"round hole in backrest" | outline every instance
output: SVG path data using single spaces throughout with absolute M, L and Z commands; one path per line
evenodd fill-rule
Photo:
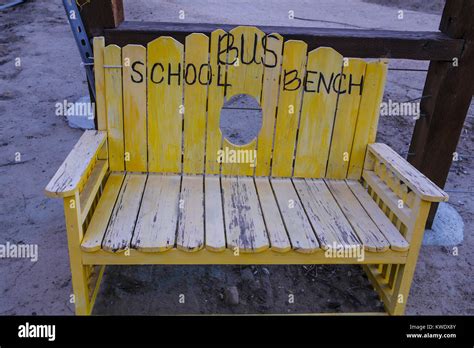
M 256 99 L 250 95 L 244 94 L 239 94 L 234 96 L 230 99 L 226 100 L 220 114 L 220 128 L 225 138 L 235 145 L 244 145 L 250 143 L 253 139 L 257 137 L 262 125 L 262 111 L 260 105 Z

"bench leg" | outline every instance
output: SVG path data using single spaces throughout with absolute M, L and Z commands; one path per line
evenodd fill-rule
M 410 244 L 410 248 L 408 254 L 406 263 L 399 265 L 390 265 L 379 267 L 379 265 L 365 265 L 363 267 L 367 274 L 369 279 L 384 303 L 387 311 L 390 315 L 404 315 L 407 301 L 411 286 L 424 233 L 424 228 L 429 211 L 431 203 L 425 201 L 419 200 L 415 203 L 413 220 L 407 231 L 406 238 Z
M 92 311 L 94 302 L 97 295 L 101 280 L 104 272 L 105 266 L 99 266 L 99 270 L 94 268 L 98 266 L 82 265 L 82 261 L 80 245 L 83 237 L 82 221 L 81 216 L 79 194 L 64 198 L 64 207 L 67 232 L 68 246 L 74 296 L 75 309 L 76 315 L 90 315 Z

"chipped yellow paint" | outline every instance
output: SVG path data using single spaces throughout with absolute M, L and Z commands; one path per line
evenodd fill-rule
M 185 62 L 186 66 L 184 74 L 185 78 L 184 95 L 184 156 L 183 173 L 200 174 L 204 173 L 205 132 L 206 124 L 206 111 L 207 85 L 203 84 L 207 79 L 209 67 L 201 69 L 202 66 L 208 64 L 209 38 L 205 34 L 196 33 L 187 36 L 185 42 Z
M 308 89 L 313 91 L 304 93 L 301 116 L 294 172 L 294 177 L 317 178 L 323 178 L 325 175 L 331 140 L 337 101 L 337 94 L 332 87 L 332 83 L 336 77 L 342 70 L 343 58 L 338 52 L 331 48 L 322 47 L 309 52 L 307 67 L 308 74 L 307 83 Z M 326 87 L 329 86 L 329 94 Z M 323 78 L 327 79 L 322 82 Z
M 125 169 L 124 162 L 124 147 L 123 124 L 123 107 L 122 88 L 121 55 L 121 48 L 115 45 L 108 45 L 104 51 L 104 65 L 109 66 L 105 71 L 105 92 L 107 116 L 108 149 L 109 153 L 109 166 L 112 171 L 122 171 Z
M 123 93 L 125 152 L 125 166 L 127 171 L 142 172 L 147 172 L 147 141 L 146 139 L 147 115 L 146 104 L 147 106 L 146 91 L 146 51 L 145 47 L 138 45 L 128 45 L 122 48 L 123 82 Z
M 265 62 L 263 82 L 261 103 L 262 107 L 262 127 L 258 136 L 257 150 L 257 161 L 255 171 L 255 176 L 266 176 L 270 175 L 270 168 L 273 145 L 274 131 L 279 89 L 279 83 L 282 60 L 283 38 L 281 35 L 273 33 L 266 37 L 263 45 L 267 50 L 265 56 Z M 273 56 L 272 52 L 276 53 Z
M 289 177 L 292 175 L 294 151 L 301 104 L 301 96 L 303 89 L 303 77 L 305 72 L 307 44 L 302 41 L 289 40 L 285 42 L 284 49 L 280 87 L 280 95 L 278 103 L 278 109 L 273 158 L 272 173 L 272 177 Z M 292 81 L 295 76 L 291 72 L 296 71 L 298 80 Z M 287 79 L 284 78 L 286 72 Z
M 182 117 L 183 107 L 182 103 L 183 81 L 182 71 L 183 67 L 183 45 L 171 37 L 162 36 L 148 43 L 147 53 L 148 89 L 148 162 L 149 172 L 161 172 L 180 173 L 181 167 Z M 169 76 L 169 71 L 175 75 Z
M 347 177 L 350 179 L 359 179 L 361 176 L 368 143 L 374 143 L 380 111 L 380 105 L 383 97 L 387 68 L 386 62 L 382 61 L 372 62 L 367 64 L 365 76 L 364 88 L 361 99 L 360 104 L 356 127 Z
M 227 39 L 224 37 L 228 34 L 224 31 L 220 29 L 212 32 L 211 37 L 210 62 L 210 66 L 212 70 L 212 82 L 208 88 L 208 103 L 207 124 L 206 147 L 206 174 L 220 174 L 220 163 L 218 163 L 218 152 L 221 148 L 222 138 L 222 133 L 220 129 L 220 114 L 224 101 L 224 88 L 219 87 L 216 81 L 225 81 L 226 77 L 226 64 L 219 64 L 218 58 L 219 46 L 219 42 L 222 41 L 222 44 L 227 44 Z
M 366 65 L 365 61 L 358 59 L 346 59 L 347 64 L 343 64 L 343 74 L 340 80 L 340 90 L 331 144 L 326 173 L 326 178 L 337 179 L 346 179 L 350 157 L 361 97 L 360 93 L 363 88 L 357 86 L 364 77 Z

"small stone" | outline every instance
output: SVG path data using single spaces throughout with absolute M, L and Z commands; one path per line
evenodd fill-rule
M 267 274 L 265 275 L 270 275 L 270 271 L 265 267 L 262 268 L 263 273 Z
M 224 292 L 224 298 L 226 303 L 230 305 L 238 305 L 239 303 L 239 294 L 238 290 L 236 286 L 229 286 L 231 287 L 227 287 Z
M 241 271 L 241 277 L 242 281 L 250 283 L 254 281 L 254 275 L 251 269 L 250 268 L 246 268 Z

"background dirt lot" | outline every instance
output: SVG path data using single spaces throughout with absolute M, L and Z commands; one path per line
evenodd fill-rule
M 72 292 L 62 202 L 46 198 L 42 190 L 83 132 L 68 127 L 64 118 L 55 115 L 55 104 L 64 100 L 73 102 L 87 93 L 84 73 L 80 65 L 80 59 L 60 0 L 36 0 L 0 13 L 0 244 L 11 243 L 39 244 L 39 260 L 35 263 L 25 259 L 0 259 L 0 315 L 73 314 L 73 306 L 69 301 Z M 107 267 L 95 314 L 244 313 L 275 313 L 329 311 L 360 311 L 381 310 L 380 303 L 358 266 L 260 266 L 256 267 L 222 266 L 143 266 L 139 267 Z M 413 30 L 436 30 L 439 22 L 439 7 L 431 6 L 424 12 L 423 2 L 401 1 L 399 7 L 387 7 L 371 2 L 390 2 L 380 0 L 367 2 L 318 0 L 280 1 L 162 1 L 126 0 L 126 17 L 130 20 L 178 21 L 179 10 L 184 9 L 186 16 L 185 21 L 242 24 L 260 24 Z M 450 192 L 450 202 L 462 215 L 465 225 L 465 237 L 457 256 L 453 256 L 451 247 L 423 246 L 407 308 L 407 314 L 474 314 L 473 271 L 473 199 L 470 193 Z M 473 174 L 473 138 L 472 131 L 474 111 L 472 106 L 457 150 L 462 159 L 453 164 L 446 189 L 459 191 L 474 191 Z M 388 144 L 400 153 L 406 155 L 414 123 L 411 117 L 382 116 L 377 139 Z M 390 71 L 385 97 L 399 102 L 421 97 L 425 73 Z M 229 305 L 223 295 L 235 286 L 240 293 L 240 304 Z M 389 66 L 427 68 L 427 62 L 391 61 Z M 288 20 L 288 10 L 295 10 L 295 16 L 310 20 Z M 397 18 L 399 8 L 406 9 L 403 21 Z M 21 163 L 14 163 L 16 153 L 21 153 Z M 179 294 L 185 294 L 185 304 L 179 304 Z M 15 58 L 21 58 L 21 67 L 15 67 Z M 412 4 L 417 11 L 407 10 L 406 3 Z M 294 295 L 294 304 L 288 303 L 290 293 Z

